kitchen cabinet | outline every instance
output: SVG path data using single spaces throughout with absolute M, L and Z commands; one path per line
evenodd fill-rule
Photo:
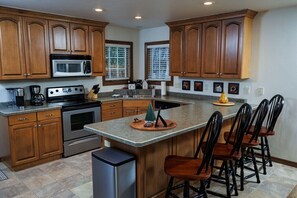
M 23 79 L 25 71 L 25 64 L 24 49 L 22 36 L 23 32 L 22 25 L 22 17 L 8 14 L 0 14 L 0 33 L 1 37 L 0 42 L 0 79 Z
M 252 22 L 257 12 L 250 10 L 237 11 L 237 12 L 221 14 L 212 16 L 188 19 L 180 21 L 168 22 L 167 24 L 170 28 L 170 59 L 171 63 L 170 74 L 176 76 L 192 76 L 208 78 L 220 78 L 243 79 L 249 78 L 250 74 L 251 41 L 252 33 Z
M 201 24 L 194 24 L 192 25 L 180 26 L 174 27 L 170 29 L 170 55 L 170 71 L 170 75 L 175 76 L 200 76 L 201 58 L 201 45 L 202 31 Z
M 24 114 L 9 116 L 8 119 L 9 130 L 10 144 L 10 163 L 11 167 L 15 170 L 23 169 L 25 167 L 30 167 L 30 166 L 54 159 L 60 158 L 63 151 L 62 146 L 62 138 L 61 115 L 60 110 L 50 110 L 41 112 L 34 113 Z
M 48 21 L 44 19 L 35 18 L 27 17 L 23 17 L 24 31 L 24 44 L 25 48 L 26 66 L 25 74 L 26 78 L 50 78 L 51 73 L 50 72 L 49 49 L 48 23 Z
M 108 101 L 102 102 L 102 121 L 105 121 L 114 119 L 121 118 L 123 114 L 122 113 L 122 109 L 123 105 L 122 100 L 119 100 L 115 101 Z
M 202 77 L 219 77 L 220 61 L 220 56 L 221 36 L 221 21 L 213 21 L 215 22 L 211 22 L 205 23 L 203 25 L 203 39 L 202 60 L 202 69 L 201 67 L 202 73 Z
M 68 22 L 50 20 L 49 22 L 50 36 L 50 49 L 52 54 L 74 54 L 87 55 L 89 54 L 88 27 L 87 25 L 72 23 L 66 23 Z
M 93 26 L 89 26 L 89 40 L 90 54 L 92 57 L 93 76 L 101 76 L 105 75 L 105 64 L 106 66 L 105 59 L 105 31 L 103 27 Z
M 173 76 L 182 76 L 183 74 L 183 43 L 184 31 L 184 27 L 182 26 L 180 27 L 174 27 L 170 29 L 170 75 Z
M 150 103 L 152 103 L 152 100 L 124 100 L 123 103 L 123 117 L 125 117 L 135 115 L 142 114 L 147 112 L 147 109 Z

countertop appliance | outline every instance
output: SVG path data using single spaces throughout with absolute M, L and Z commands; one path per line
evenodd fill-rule
M 87 55 L 77 55 L 57 54 L 52 54 L 50 55 L 51 65 L 52 77 L 70 77 L 87 76 L 91 76 L 92 74 L 91 56 Z
M 101 146 L 100 142 L 101 142 L 100 136 L 83 130 L 84 125 L 92 123 L 101 121 L 101 102 L 93 100 L 85 99 L 85 93 L 83 85 L 75 85 L 77 86 L 72 86 L 52 87 L 46 88 L 46 92 L 47 102 L 57 104 L 62 106 L 62 113 L 63 139 L 64 157 L 66 157 L 80 153 L 86 151 L 97 148 Z
M 43 105 L 43 103 L 45 100 L 45 98 L 43 94 L 40 94 L 41 88 L 39 85 L 31 85 L 30 87 L 29 85 L 31 97 L 31 105 L 38 106 Z
M 24 108 L 24 97 L 25 93 L 23 88 L 16 88 L 14 89 L 15 95 L 16 106 L 21 109 Z

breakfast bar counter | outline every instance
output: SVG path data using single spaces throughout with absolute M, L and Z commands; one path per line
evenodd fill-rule
M 242 103 L 237 103 L 233 106 L 228 107 L 216 106 L 211 103 L 214 101 L 206 100 L 185 99 L 169 97 L 162 97 L 157 100 L 162 100 L 180 102 L 187 105 L 161 111 L 161 116 L 165 119 L 169 119 L 178 123 L 175 128 L 163 131 L 142 131 L 131 128 L 129 124 L 135 120 L 133 118 L 144 119 L 145 114 L 133 116 L 102 122 L 85 125 L 84 129 L 102 136 L 104 140 L 110 141 L 110 146 L 135 155 L 137 167 L 136 169 L 137 193 L 137 198 L 148 197 L 164 197 L 165 190 L 168 182 L 168 178 L 165 173 L 163 168 L 165 159 L 167 155 L 172 155 L 193 156 L 200 137 L 201 132 L 205 126 L 209 118 L 213 112 L 218 111 L 222 113 L 224 121 L 222 131 L 228 130 L 231 124 L 232 119 L 236 114 Z M 218 141 L 223 141 L 222 135 Z

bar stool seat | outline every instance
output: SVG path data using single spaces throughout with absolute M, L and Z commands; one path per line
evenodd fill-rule
M 253 139 L 252 138 L 252 134 L 245 134 L 242 141 L 242 147 L 250 147 L 257 146 L 261 143 L 259 142 L 261 141 Z M 231 144 L 235 144 L 234 143 L 235 136 L 233 135 L 232 134 L 229 140 L 229 143 Z M 224 138 L 226 141 L 229 135 L 229 132 L 225 132 L 224 134 Z M 251 142 L 251 138 L 252 140 Z
M 241 157 L 241 151 L 236 151 L 232 153 L 234 146 L 230 144 L 221 143 L 217 143 L 214 148 L 213 154 L 213 158 L 215 158 L 217 160 L 231 160 L 229 159 L 235 160 L 239 160 Z
M 259 137 L 271 136 L 275 135 L 275 131 L 273 130 L 268 131 L 268 128 L 263 126 L 262 126 L 259 133 Z M 248 132 L 249 134 L 253 134 L 254 132 L 254 126 L 252 126 Z
M 199 168 L 200 167 L 202 163 L 202 159 L 198 158 L 199 159 L 195 159 L 190 157 L 177 156 L 173 155 L 170 155 L 166 157 L 164 167 L 166 175 L 167 174 L 178 179 L 191 180 L 205 180 L 209 178 L 211 174 L 211 169 L 206 170 L 204 167 L 201 172 L 198 176 L 197 174 L 197 168 Z

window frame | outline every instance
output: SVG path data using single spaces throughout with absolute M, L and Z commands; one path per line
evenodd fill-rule
M 129 45 L 130 47 L 130 70 L 130 75 L 129 79 L 123 80 L 106 80 L 105 76 L 104 75 L 102 80 L 104 86 L 109 85 L 117 85 L 128 84 L 128 81 L 132 81 L 133 77 L 133 42 L 127 41 L 109 40 L 105 40 L 105 46 L 106 48 L 106 44 L 110 44 L 125 45 Z M 106 59 L 106 56 L 104 52 L 104 58 Z M 106 61 L 105 62 L 105 69 L 106 67 Z M 104 47 L 104 51 L 105 53 L 105 49 Z
M 169 42 L 169 40 L 165 40 L 161 41 L 147 42 L 145 42 L 145 79 L 148 79 L 148 75 L 149 71 L 148 66 L 148 48 L 149 50 L 148 46 L 157 45 L 167 44 L 170 45 Z M 157 81 L 147 80 L 148 84 L 153 85 L 161 85 L 161 81 Z M 169 86 L 173 86 L 173 76 L 170 76 L 170 81 L 166 81 L 166 85 Z M 170 62 L 170 57 L 169 60 Z M 170 63 L 169 66 L 170 67 Z M 168 69 L 170 70 L 170 68 Z

